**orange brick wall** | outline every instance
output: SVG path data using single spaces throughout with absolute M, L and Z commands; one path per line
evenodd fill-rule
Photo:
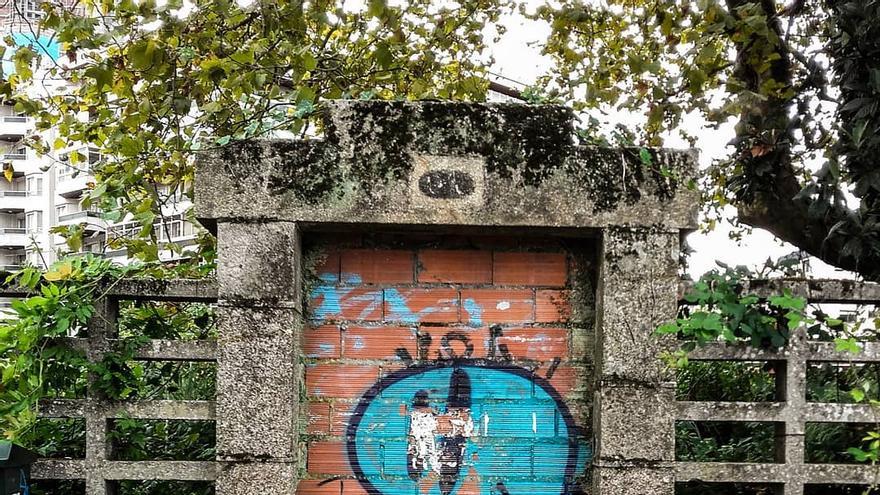
M 328 235 L 306 253 L 314 281 L 309 288 L 307 313 L 310 322 L 303 334 L 302 349 L 306 359 L 305 392 L 307 399 L 302 427 L 307 477 L 297 488 L 300 494 L 406 493 L 409 482 L 423 493 L 448 494 L 520 489 L 540 493 L 573 493 L 589 454 L 588 428 L 589 414 L 589 359 L 585 350 L 589 322 L 571 322 L 573 300 L 586 307 L 592 299 L 589 285 L 581 282 L 590 279 L 589 246 L 570 249 L 571 242 L 543 241 L 534 245 L 522 239 L 436 239 L 388 238 L 384 244 L 347 238 L 344 244 Z M 441 424 L 451 409 L 447 381 L 452 369 L 463 369 L 468 377 L 466 414 L 475 431 L 460 436 L 469 447 L 457 447 L 455 472 L 425 465 L 421 471 L 414 469 L 413 411 L 426 411 Z M 391 409 L 406 432 L 366 434 L 366 428 L 383 426 L 373 411 L 372 427 L 362 423 L 378 405 Z M 420 408 L 411 397 L 383 397 L 390 389 L 421 387 L 438 402 Z M 560 456 L 550 464 L 571 463 L 564 474 L 558 466 L 541 473 L 541 450 Z M 505 459 L 529 472 L 508 473 L 492 458 Z M 453 438 L 439 427 L 434 439 L 439 446 Z M 352 461 L 352 450 L 363 451 L 361 461 Z M 547 420 L 538 428 L 539 411 L 546 411 Z M 588 316 L 592 307 L 580 308 L 575 313 Z M 357 475 L 368 482 L 351 479 Z

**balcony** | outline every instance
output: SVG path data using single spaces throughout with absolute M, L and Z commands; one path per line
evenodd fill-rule
M 64 226 L 84 224 L 84 231 L 89 232 L 104 231 L 107 227 L 107 223 L 102 217 L 101 212 L 88 211 L 82 211 L 60 215 L 57 220 L 57 225 Z
M 19 213 L 24 212 L 27 207 L 28 195 L 26 191 L 0 191 L 0 212 L 5 213 Z
M 12 152 L 8 153 L 4 153 L 2 156 L 4 161 L 20 161 L 27 160 L 28 157 L 26 152 L 22 153 L 23 152 Z
M 18 116 L 4 116 L 0 118 L 0 140 L 9 141 L 20 141 L 33 126 L 29 118 Z
M 0 228 L 0 248 L 7 249 L 24 249 L 29 243 L 27 232 L 25 228 Z
M 68 166 L 62 165 L 59 171 L 64 172 L 58 174 L 56 182 L 56 194 L 66 198 L 76 198 L 81 196 L 83 192 L 89 188 L 89 183 L 95 180 L 93 176 L 85 171 L 79 171 L 72 169 Z

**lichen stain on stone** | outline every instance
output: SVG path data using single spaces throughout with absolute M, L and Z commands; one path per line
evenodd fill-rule
M 351 209 L 375 211 L 402 206 L 398 192 L 407 180 L 420 181 L 421 177 L 410 177 L 414 172 L 414 157 L 423 154 L 453 157 L 477 156 L 484 157 L 486 184 L 497 197 L 485 196 L 484 207 L 487 214 L 506 207 L 507 216 L 527 214 L 551 218 L 560 214 L 537 199 L 558 193 L 581 196 L 594 214 L 606 213 L 637 204 L 648 194 L 661 203 L 672 201 L 681 188 L 679 177 L 691 177 L 693 170 L 688 156 L 651 150 L 652 164 L 642 163 L 638 148 L 616 149 L 581 146 L 574 143 L 573 111 L 561 106 L 435 102 L 329 101 L 323 114 L 324 139 L 243 141 L 219 150 L 220 172 L 229 175 L 234 192 L 245 196 L 252 192 L 302 205 L 319 205 L 324 209 Z M 467 180 L 463 177 L 441 177 L 436 175 L 416 185 L 429 197 L 467 197 Z
M 263 185 L 271 196 L 291 192 L 296 199 L 313 203 L 326 199 L 328 194 L 334 191 L 342 180 L 340 168 L 331 166 L 335 161 L 336 151 L 320 140 L 245 140 L 222 148 L 221 155 L 226 171 L 233 180 L 238 192 L 246 192 L 249 181 L 259 178 L 264 181 Z

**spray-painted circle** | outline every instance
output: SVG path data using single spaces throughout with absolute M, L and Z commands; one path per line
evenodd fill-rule
M 455 495 L 468 483 L 468 493 L 478 484 L 480 493 L 566 495 L 576 491 L 573 481 L 586 462 L 590 449 L 581 437 L 568 408 L 558 393 L 546 380 L 529 370 L 508 364 L 479 360 L 449 360 L 430 365 L 416 365 L 395 372 L 376 383 L 359 401 L 347 430 L 347 456 L 354 473 L 367 492 L 376 495 Z M 442 488 L 428 465 L 415 474 L 408 456 L 410 413 L 417 402 L 441 413 L 449 408 L 451 382 L 463 374 L 468 382 L 467 402 L 474 432 L 462 444 L 461 466 L 453 483 Z M 449 444 L 449 439 L 438 434 L 437 445 Z

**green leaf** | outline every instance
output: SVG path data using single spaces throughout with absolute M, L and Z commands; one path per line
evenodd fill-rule
M 660 325 L 655 331 L 656 334 L 661 335 L 675 334 L 679 333 L 679 329 L 678 325 L 674 322 L 670 322 Z
M 865 398 L 865 394 L 863 390 L 859 389 L 854 389 L 850 391 L 850 393 L 851 397 L 857 402 L 863 402 Z
M 639 152 L 639 156 L 642 164 L 649 167 L 652 166 L 653 160 L 651 152 L 646 148 L 640 148 Z
M 318 60 L 313 54 L 309 52 L 305 52 L 302 56 L 303 68 L 307 71 L 311 71 L 315 70 L 318 66 Z
M 835 347 L 838 352 L 848 352 L 853 354 L 857 354 L 861 352 L 861 350 L 858 343 L 854 337 L 850 337 L 848 338 L 836 338 L 834 342 L 835 342 Z
M 862 138 L 868 122 L 867 120 L 860 120 L 853 125 L 852 136 L 852 141 L 855 147 L 858 148 L 862 145 Z
M 141 40 L 129 47 L 128 54 L 132 67 L 136 70 L 144 70 L 150 68 L 154 63 L 154 58 L 156 50 L 156 43 L 151 39 L 146 40 Z
M 124 156 L 135 156 L 143 150 L 142 143 L 134 137 L 126 135 L 121 137 L 119 142 L 118 151 Z

